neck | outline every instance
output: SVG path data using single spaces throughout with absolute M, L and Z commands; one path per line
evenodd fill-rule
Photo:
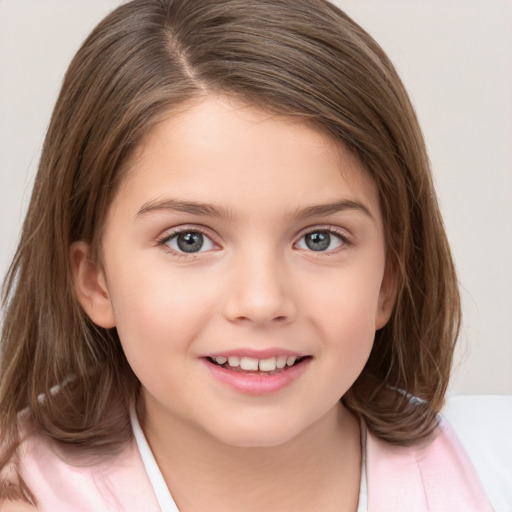
M 268 512 L 303 511 L 309 510 L 330 511 L 354 511 L 357 506 L 360 478 L 361 458 L 360 429 L 358 420 L 340 404 L 334 407 L 331 411 L 291 439 L 276 446 L 254 447 L 243 447 L 230 445 L 219 440 L 207 433 L 156 410 L 148 400 L 139 411 L 141 424 L 165 480 L 181 512 L 238 510 L 243 503 L 243 510 L 249 512 L 264 509 Z

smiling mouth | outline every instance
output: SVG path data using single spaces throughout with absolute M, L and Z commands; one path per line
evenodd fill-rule
M 311 358 L 311 356 L 291 356 L 281 355 L 283 356 L 272 357 L 264 359 L 259 359 L 248 357 L 231 356 L 227 357 L 223 356 L 211 357 L 206 358 L 210 363 L 230 371 L 238 373 L 261 375 L 271 375 L 283 372 L 302 363 Z

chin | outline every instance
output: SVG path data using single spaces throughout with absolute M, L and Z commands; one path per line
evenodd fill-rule
M 264 421 L 255 419 L 249 422 L 246 418 L 243 422 L 232 421 L 229 425 L 220 425 L 216 429 L 212 424 L 209 429 L 209 434 L 224 444 L 235 447 L 246 448 L 258 448 L 273 447 L 285 444 L 299 435 L 306 427 L 302 428 L 298 425 L 279 417 L 276 421 Z
M 292 440 L 297 435 L 283 433 L 280 435 L 276 435 L 276 432 L 237 432 L 231 436 L 226 436 L 219 440 L 230 446 L 242 448 L 269 448 L 283 445 Z

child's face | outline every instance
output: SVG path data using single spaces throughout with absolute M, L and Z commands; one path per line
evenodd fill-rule
M 362 370 L 369 355 L 376 330 L 387 322 L 393 300 L 391 280 L 385 271 L 385 242 L 376 186 L 347 151 L 336 147 L 327 137 L 300 121 L 272 116 L 234 102 L 211 97 L 162 122 L 150 132 L 114 200 L 106 222 L 103 243 L 104 271 L 97 271 L 98 293 L 81 300 L 92 319 L 104 326 L 116 325 L 127 358 L 141 382 L 149 423 L 157 418 L 204 432 L 217 439 L 234 445 L 267 446 L 287 441 L 319 421 L 329 421 L 337 411 L 337 403 Z M 265 372 L 238 371 L 237 357 L 247 369 L 259 364 Z M 300 361 L 293 367 L 277 368 L 292 355 Z

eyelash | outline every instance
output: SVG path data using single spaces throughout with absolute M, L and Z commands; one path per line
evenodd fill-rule
M 197 257 L 200 252 L 210 252 L 208 251 L 201 251 L 188 253 L 177 251 L 168 246 L 168 242 L 178 235 L 186 233 L 199 233 L 213 242 L 213 244 L 218 245 L 210 233 L 198 226 L 191 227 L 181 227 L 166 233 L 156 240 L 156 245 L 168 252 L 181 259 L 192 259 Z M 329 256 L 343 249 L 353 245 L 352 240 L 348 237 L 346 233 L 331 226 L 315 226 L 300 233 L 298 240 L 294 243 L 294 247 L 305 237 L 310 234 L 321 232 L 336 236 L 342 243 L 341 248 L 336 248 L 329 251 L 319 251 L 300 249 L 311 253 L 315 256 Z
M 197 252 L 188 253 L 177 251 L 168 246 L 167 243 L 171 240 L 178 235 L 186 233 L 199 233 L 210 240 L 211 240 L 214 245 L 218 245 L 214 240 L 210 233 L 198 226 L 189 227 L 181 227 L 166 233 L 162 236 L 156 240 L 156 245 L 160 247 L 165 251 L 175 256 L 180 259 L 190 259 L 197 258 Z
M 294 246 L 298 244 L 302 239 L 308 235 L 321 232 L 323 233 L 327 233 L 336 237 L 341 241 L 341 247 L 337 248 L 327 251 L 318 251 L 302 249 L 308 252 L 315 257 L 330 256 L 337 253 L 341 250 L 348 248 L 354 244 L 350 237 L 348 236 L 346 232 L 336 228 L 332 226 L 323 226 L 315 226 L 312 228 L 308 228 L 299 234 L 298 241 L 294 243 Z

